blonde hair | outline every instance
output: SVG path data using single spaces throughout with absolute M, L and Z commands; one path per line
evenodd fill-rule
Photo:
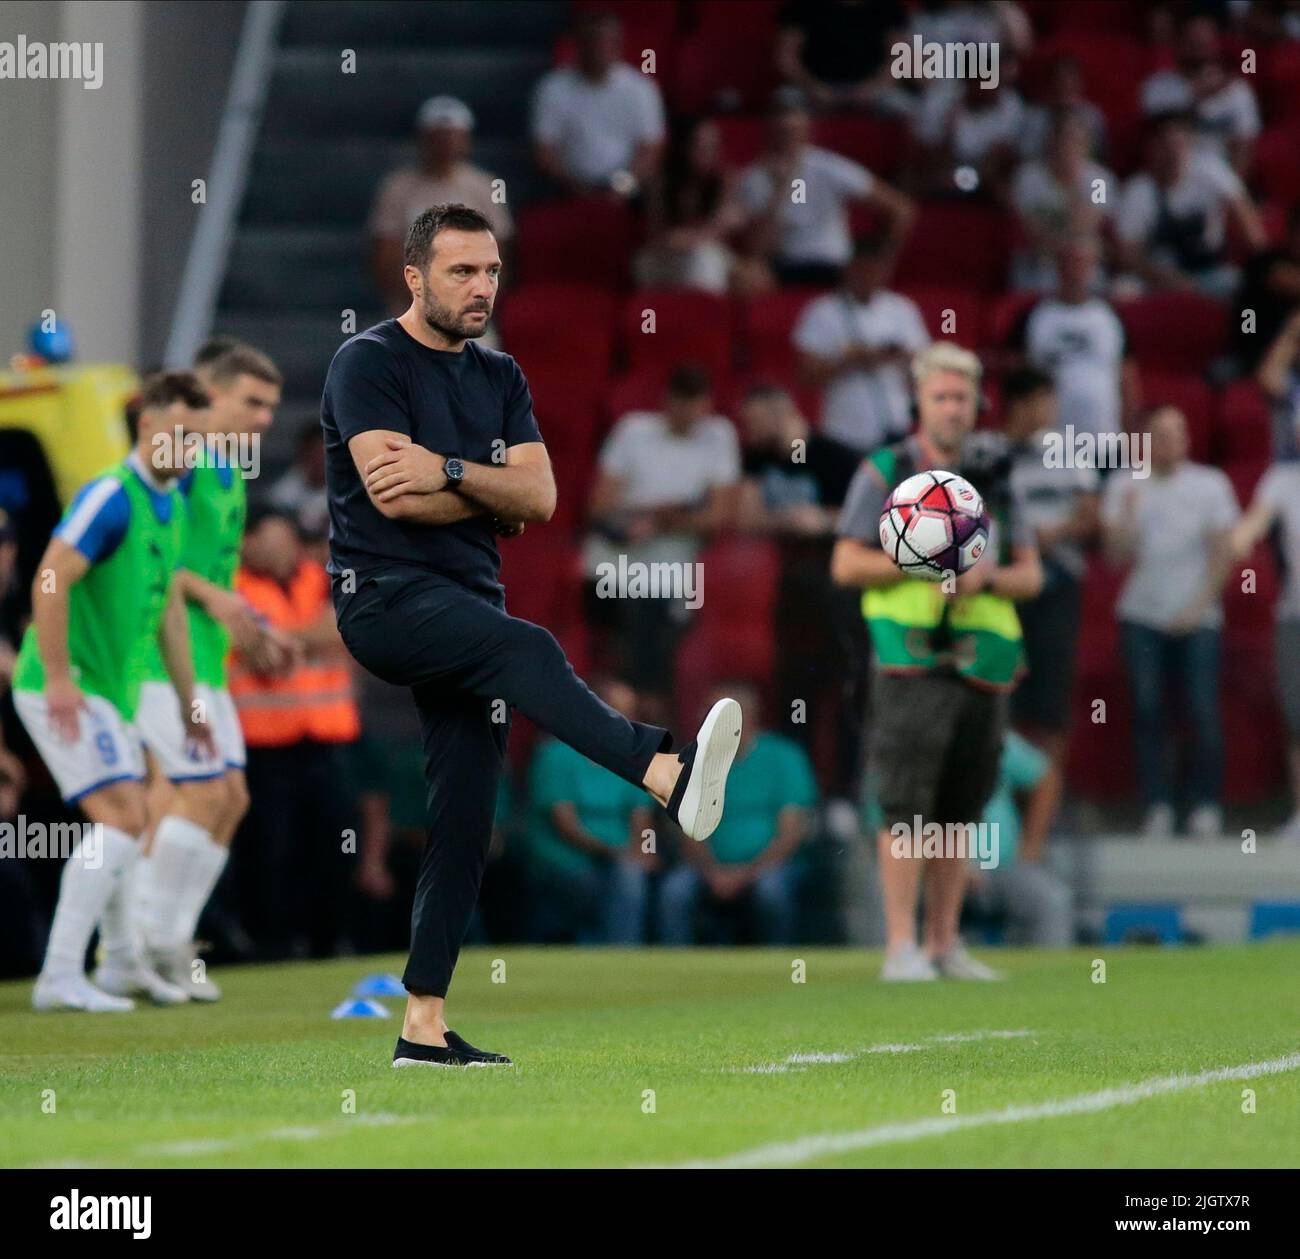
M 910 367 L 913 384 L 919 387 L 930 375 L 942 371 L 953 372 L 966 377 L 978 388 L 982 379 L 983 369 L 979 359 L 974 353 L 950 341 L 936 341 L 913 356 Z

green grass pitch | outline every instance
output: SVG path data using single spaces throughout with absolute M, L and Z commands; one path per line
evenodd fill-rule
M 216 975 L 227 993 L 220 1005 L 97 1016 L 33 1014 L 28 982 L 0 985 L 0 1162 L 7 1166 L 240 1167 L 626 1166 L 731 1161 L 767 1166 L 1236 1167 L 1300 1166 L 1300 940 L 1248 946 L 1151 950 L 1133 948 L 986 954 L 1009 974 L 1001 984 L 882 985 L 875 980 L 879 956 L 844 949 L 689 951 L 478 949 L 463 954 L 452 994 L 452 1026 L 476 1043 L 512 1054 L 518 1066 L 499 1070 L 391 1069 L 402 1002 L 389 998 L 390 1019 L 330 1021 L 329 1012 L 364 974 L 401 968 L 396 957 L 225 970 Z M 1195 1078 L 1223 1068 L 1247 1068 L 1246 1077 Z M 1106 962 L 1106 983 L 1093 982 L 1093 959 Z

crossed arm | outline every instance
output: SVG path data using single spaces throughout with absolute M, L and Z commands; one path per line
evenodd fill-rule
M 556 486 L 544 443 L 528 442 L 506 448 L 504 465 L 464 462 L 466 476 L 451 493 L 445 471 L 446 458 L 412 442 L 407 435 L 387 430 L 372 430 L 355 435 L 348 446 L 371 501 L 384 517 L 431 525 L 447 524 L 481 515 L 490 515 L 505 523 L 545 522 L 552 517 L 556 504 Z

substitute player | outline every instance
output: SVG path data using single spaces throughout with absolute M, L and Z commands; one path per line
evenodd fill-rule
M 981 365 L 975 355 L 950 342 L 938 342 L 915 355 L 911 367 L 917 412 L 916 432 L 897 444 L 877 451 L 862 463 L 846 497 L 832 559 L 835 582 L 864 590 L 863 609 L 875 653 L 869 752 L 873 782 L 884 815 L 877 846 L 886 917 L 887 949 L 882 975 L 885 980 L 993 979 L 997 974 L 968 954 L 957 933 L 969 862 L 955 854 L 926 859 L 925 951 L 918 947 L 916 921 L 923 860 L 893 852 L 896 825 L 913 833 L 917 823 L 977 824 L 997 781 L 1009 694 L 1023 667 L 1023 647 L 1013 602 L 1035 597 L 1042 585 L 1041 565 L 1025 513 L 1017 511 L 1008 484 L 1009 466 L 990 472 L 970 467 L 980 402 Z M 965 474 L 981 492 L 994 523 L 986 557 L 958 579 L 950 596 L 939 584 L 903 577 L 879 545 L 879 518 L 888 493 L 905 478 L 931 468 Z
M 512 708 L 627 781 L 647 790 L 693 839 L 706 839 L 721 818 L 725 783 L 740 736 L 740 706 L 726 698 L 713 706 L 695 740 L 674 757 L 667 730 L 631 722 L 599 699 L 576 675 L 550 632 L 506 613 L 495 537 L 551 517 L 557 492 L 525 378 L 512 357 L 477 346 L 491 316 L 502 266 L 486 217 L 461 205 L 439 205 L 419 214 L 406 237 L 404 279 L 413 298 L 408 311 L 349 339 L 330 363 L 322 405 L 331 519 L 331 568 L 340 632 L 352 656 L 383 680 L 412 688 L 422 721 L 431 826 L 415 893 L 410 957 L 403 980 L 410 995 L 393 1065 L 491 1065 L 510 1059 L 475 1049 L 446 1027 L 443 1003 L 484 870 Z
M 131 455 L 83 488 L 63 516 L 42 559 L 33 589 L 33 619 L 20 648 L 12 684 L 16 709 L 67 803 L 77 803 L 98 832 L 82 840 L 65 864 L 44 963 L 32 996 L 36 1010 L 123 1011 L 134 1007 L 130 995 L 142 994 L 159 1003 L 182 1004 L 188 994 L 149 971 L 137 955 L 130 920 L 130 879 L 146 826 L 143 753 L 134 722 L 147 652 L 157 639 L 173 686 L 185 702 L 187 736 L 200 763 L 214 756 L 212 736 L 193 708 L 195 682 L 183 601 L 172 580 L 182 546 L 182 504 L 174 483 L 182 469 L 176 434 L 203 425 L 208 399 L 190 373 L 164 373 L 146 379 L 140 396 Z M 105 956 L 92 984 L 82 972 L 91 934 L 103 919 Z
M 159 653 L 152 654 L 141 690 L 137 726 L 156 764 L 159 779 L 150 791 L 151 846 L 138 878 L 138 917 L 149 960 L 158 973 L 199 1001 L 217 1001 L 221 992 L 204 967 L 195 965 L 193 940 L 200 915 L 225 866 L 231 840 L 248 806 L 244 745 L 239 719 L 228 688 L 226 663 L 232 640 L 247 658 L 272 666 L 280 649 L 233 587 L 246 519 L 246 477 L 255 465 L 243 466 L 239 459 L 270 425 L 280 398 L 282 378 L 271 360 L 251 346 L 222 342 L 213 356 L 201 353 L 195 374 L 211 399 L 202 457 L 179 482 L 187 519 L 176 583 L 186 604 L 196 676 L 196 698 L 214 735 L 217 755 L 213 762 L 196 761 L 187 739 L 187 720 Z

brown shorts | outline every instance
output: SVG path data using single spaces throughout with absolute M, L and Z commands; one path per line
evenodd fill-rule
M 948 670 L 902 675 L 874 671 L 870 706 L 869 771 L 886 830 L 898 822 L 910 825 L 918 814 L 925 823 L 978 823 L 996 785 L 1007 718 L 1008 694 L 977 687 Z

